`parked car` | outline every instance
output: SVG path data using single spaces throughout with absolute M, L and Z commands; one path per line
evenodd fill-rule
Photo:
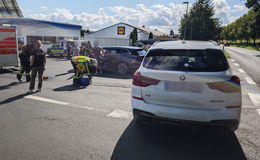
M 139 69 L 134 73 L 132 89 L 132 105 L 134 118 L 137 122 L 141 122 L 147 119 L 151 119 L 168 120 L 187 123 L 202 124 L 207 124 L 227 127 L 234 131 L 239 127 L 242 103 L 240 81 L 239 77 L 233 75 L 227 60 L 223 52 L 219 46 L 212 42 L 194 41 L 170 41 L 168 42 L 160 42 L 152 46 L 146 55 Z
M 224 46 L 230 46 L 230 43 L 226 42 L 225 44 L 224 42 Z
M 135 72 L 139 67 L 143 58 L 146 53 L 147 52 L 142 49 L 143 48 L 126 46 L 124 47 L 103 47 L 104 51 L 105 51 L 103 56 L 102 59 L 102 63 L 101 65 L 103 70 L 111 72 L 116 72 L 120 74 L 124 74 L 131 73 Z
M 50 56 L 62 56 L 63 55 L 65 51 L 64 50 L 63 43 L 61 42 L 58 42 L 54 43 L 51 47 L 47 49 L 47 54 Z
M 49 41 L 43 41 L 42 46 L 42 51 L 43 49 L 44 53 L 48 53 L 48 48 L 52 47 L 53 45 L 54 44 Z

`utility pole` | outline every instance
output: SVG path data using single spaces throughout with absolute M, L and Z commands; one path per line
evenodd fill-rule
M 190 40 L 192 40 L 192 30 L 193 20 L 191 18 L 191 22 L 190 35 Z
M 187 22 L 187 18 L 185 24 L 184 36 L 183 40 L 187 39 L 186 38 L 186 32 Z M 188 17 L 188 8 L 189 2 L 183 2 L 183 4 L 187 4 L 186 16 Z

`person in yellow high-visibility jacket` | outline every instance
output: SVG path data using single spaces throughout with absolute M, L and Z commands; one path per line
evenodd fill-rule
M 74 84 L 75 83 L 77 84 L 80 78 L 81 78 L 86 75 L 87 76 L 89 77 L 89 81 L 91 84 L 93 75 L 95 72 L 95 70 L 97 63 L 96 59 L 90 58 L 86 56 L 75 56 L 71 58 L 72 67 L 73 65 L 75 75 L 73 77 Z

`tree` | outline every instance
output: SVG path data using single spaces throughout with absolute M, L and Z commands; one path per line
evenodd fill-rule
M 87 27 L 86 33 L 90 33 L 89 27 L 88 29 Z
M 181 38 L 195 40 L 216 40 L 220 38 L 220 34 L 219 32 L 221 24 L 221 22 L 219 18 L 215 18 L 214 7 L 211 2 L 211 0 L 197 0 L 193 5 L 190 11 L 187 16 L 186 14 L 182 17 L 179 30 Z M 187 24 L 186 37 L 184 37 L 184 32 L 186 22 Z
M 132 42 L 133 47 L 136 43 L 138 39 L 138 35 L 137 30 L 135 27 L 132 32 L 130 34 L 130 38 L 132 41 Z
M 80 32 L 81 37 L 84 37 L 85 31 L 83 28 Z
M 153 33 L 151 31 L 149 34 L 149 39 L 153 39 Z
M 86 32 L 87 34 L 91 32 L 90 31 L 88 28 L 85 30 L 83 29 L 80 31 L 81 37 L 84 37 Z
M 249 11 L 249 14 L 253 16 L 254 18 L 254 20 L 251 16 L 250 18 L 253 22 L 252 24 L 251 22 L 252 31 L 251 35 L 253 39 L 254 43 L 255 46 L 256 44 L 256 38 L 259 38 L 260 36 L 260 1 L 256 0 L 247 0 L 246 4 L 245 4 L 249 9 L 253 9 Z M 252 13 L 253 12 L 255 13 Z
M 259 0 L 247 0 L 246 5 L 245 3 L 246 7 L 250 8 L 249 9 L 254 7 L 254 8 L 258 9 L 257 8 L 259 9 L 260 5 L 258 1 Z
M 174 32 L 171 28 L 170 32 L 170 36 L 173 37 L 174 36 Z

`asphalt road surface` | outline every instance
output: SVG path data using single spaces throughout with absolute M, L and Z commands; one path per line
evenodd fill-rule
M 244 71 L 250 75 L 255 82 L 260 86 L 260 52 L 236 47 L 225 47 L 225 49 L 237 63 L 238 64 L 239 64 Z
M 121 76 L 110 74 L 95 77 L 92 85 L 86 88 L 77 89 L 72 87 L 72 69 L 70 61 L 59 58 L 48 58 L 46 70 L 44 75 L 49 77 L 43 84 L 42 92 L 36 93 L 29 95 L 25 94 L 29 87 L 29 83 L 17 83 L 15 76 L 15 72 L 2 72 L 0 75 L 0 160 L 31 160 L 40 159 L 95 160 L 154 160 L 224 160 L 260 160 L 260 109 L 259 90 L 256 84 L 249 84 L 245 77 L 250 77 L 246 72 L 242 73 L 237 69 L 241 69 L 230 61 L 230 63 L 236 74 L 241 77 L 243 90 L 243 108 L 241 122 L 239 129 L 235 132 L 227 133 L 218 128 L 193 126 L 193 127 L 179 125 L 159 124 L 142 126 L 138 125 L 132 120 L 130 99 L 131 89 L 131 76 Z

